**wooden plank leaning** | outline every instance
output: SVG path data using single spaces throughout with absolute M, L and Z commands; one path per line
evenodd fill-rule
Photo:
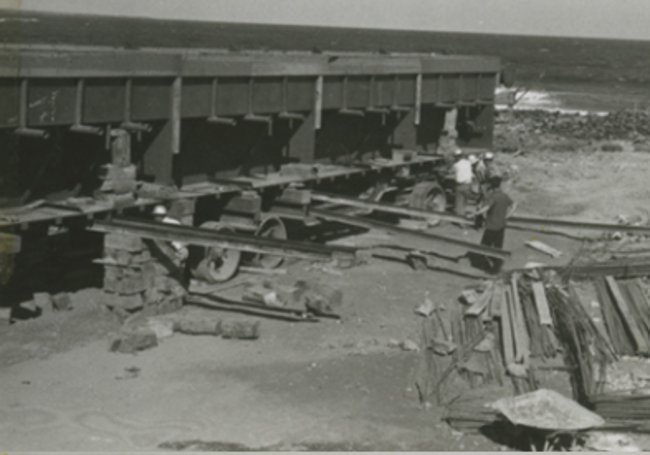
M 631 313 L 630 309 L 619 288 L 614 278 L 608 275 L 605 280 L 610 291 L 613 297 L 614 302 L 618 308 L 622 316 L 625 323 L 633 337 L 636 347 L 637 353 L 649 354 L 649 349 L 647 341 L 643 336 L 634 318 Z
M 553 326 L 553 321 L 550 312 L 550 310 L 543 284 L 542 282 L 532 282 L 532 289 L 535 303 L 540 320 L 540 324 L 544 325 Z

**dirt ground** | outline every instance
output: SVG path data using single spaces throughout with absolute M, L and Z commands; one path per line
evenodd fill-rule
M 110 336 L 120 328 L 117 318 L 102 307 L 103 293 L 97 288 L 80 289 L 72 295 L 73 309 L 14 324 L 0 333 L 0 439 L 4 451 L 248 450 L 492 451 L 509 449 L 482 435 L 457 432 L 441 421 L 444 408 L 420 405 L 414 385 L 419 353 L 399 348 L 400 341 L 419 341 L 421 319 L 413 310 L 424 301 L 425 292 L 448 307 L 455 306 L 461 290 L 484 276 L 464 259 L 457 262 L 448 259 L 466 253 L 457 247 L 392 237 L 371 231 L 346 242 L 402 245 L 436 252 L 439 256 L 427 271 L 414 271 L 403 261 L 404 252 L 382 248 L 368 263 L 332 273 L 297 262 L 285 265 L 289 273 L 276 281 L 289 285 L 300 279 L 323 282 L 342 290 L 341 321 L 324 320 L 316 324 L 261 320 L 261 336 L 255 342 L 175 334 L 157 347 L 134 355 L 108 352 Z M 648 176 L 650 153 L 635 152 L 628 143 L 622 152 L 600 152 L 591 145 L 586 150 L 523 150 L 516 156 L 498 152 L 497 159 L 514 174 L 505 188 L 519 204 L 519 214 L 615 222 L 618 216 L 646 217 L 650 214 Z M 505 268 L 522 266 L 531 261 L 562 265 L 582 249 L 584 243 L 564 236 L 510 229 L 505 246 L 514 253 Z M 481 232 L 444 224 L 433 232 L 479 242 Z M 538 239 L 564 252 L 561 258 L 553 259 L 525 246 L 524 241 Z M 229 320 L 243 320 L 251 317 L 186 306 L 183 313 L 218 315 Z M 594 238 L 603 233 L 588 232 Z

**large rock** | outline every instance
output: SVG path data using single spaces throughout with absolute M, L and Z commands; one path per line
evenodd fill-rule
M 120 335 L 111 342 L 110 348 L 111 352 L 129 353 L 133 353 L 155 347 L 158 345 L 158 340 L 155 332 L 148 328 L 142 327 L 138 327 L 133 329 L 124 329 Z

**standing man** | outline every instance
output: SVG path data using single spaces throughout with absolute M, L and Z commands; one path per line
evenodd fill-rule
M 455 214 L 461 216 L 466 216 L 466 201 L 471 192 L 472 174 L 472 166 L 469 160 L 465 156 L 461 149 L 456 149 L 454 153 L 455 162 L 451 169 L 455 182 Z
M 505 236 L 506 220 L 513 214 L 516 209 L 517 205 L 501 188 L 502 178 L 499 176 L 494 176 L 489 179 L 489 184 L 490 190 L 484 202 L 484 206 L 475 213 L 475 216 L 485 214 L 485 229 L 480 243 L 485 246 L 497 248 L 503 248 Z M 503 264 L 503 259 L 484 257 L 485 264 L 488 271 L 495 273 L 499 272 Z

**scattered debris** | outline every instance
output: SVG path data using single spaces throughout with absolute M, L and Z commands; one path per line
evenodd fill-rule
M 525 244 L 532 248 L 548 255 L 554 258 L 560 258 L 563 254 L 562 252 L 542 242 L 538 241 L 529 241 Z

